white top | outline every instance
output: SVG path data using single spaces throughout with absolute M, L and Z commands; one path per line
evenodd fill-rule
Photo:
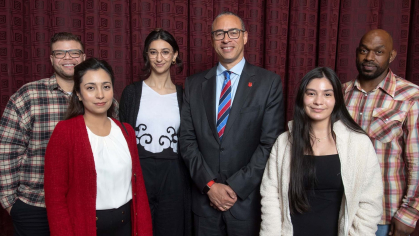
M 104 137 L 96 135 L 86 126 L 90 143 L 94 157 L 95 167 L 97 175 L 97 187 L 96 210 L 105 210 L 118 208 L 132 199 L 132 186 L 131 182 L 132 168 L 132 162 L 131 157 L 126 140 L 124 137 L 120 128 L 111 118 L 111 130 L 109 135 Z
M 177 93 L 162 95 L 150 88 L 144 81 L 140 103 L 140 107 L 136 122 L 136 126 L 135 130 L 137 139 L 137 143 L 144 147 L 145 150 L 152 153 L 162 153 L 165 149 L 169 149 L 175 153 L 177 153 L 177 143 L 178 139 L 176 134 L 178 133 L 180 122 L 179 107 L 177 99 Z

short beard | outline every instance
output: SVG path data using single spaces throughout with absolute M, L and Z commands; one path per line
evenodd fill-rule
M 357 61 L 356 66 L 359 73 L 360 77 L 365 80 L 370 81 L 375 79 L 381 75 L 387 70 L 388 66 L 388 63 L 385 67 L 381 67 L 374 63 L 375 68 L 376 66 L 376 71 L 372 74 L 365 74 L 363 70 L 362 69 L 362 64 L 364 63 Z
M 55 74 L 59 76 L 61 78 L 65 80 L 73 80 L 73 76 L 68 76 L 61 74 L 57 74 L 55 71 Z
M 61 70 L 59 68 L 57 69 L 53 67 L 55 75 L 60 77 L 65 80 L 73 80 L 74 72 L 73 75 L 68 75 L 66 74 Z

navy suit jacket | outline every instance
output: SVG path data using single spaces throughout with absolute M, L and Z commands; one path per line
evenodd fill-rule
M 205 217 L 215 216 L 218 212 L 210 206 L 209 198 L 203 191 L 206 184 L 211 180 L 215 179 L 217 183 L 227 184 L 236 192 L 238 199 L 230 211 L 234 217 L 240 220 L 245 220 L 251 217 L 260 217 L 261 209 L 260 185 L 265 166 L 273 144 L 280 133 L 284 132 L 285 119 L 282 88 L 280 76 L 274 73 L 246 62 L 242 72 L 237 90 L 226 126 L 222 141 L 220 142 L 216 128 L 216 118 L 215 114 L 216 104 L 216 67 L 194 75 L 186 79 L 185 86 L 184 101 L 181 114 L 180 151 L 195 185 L 192 190 L 192 209 L 195 214 Z

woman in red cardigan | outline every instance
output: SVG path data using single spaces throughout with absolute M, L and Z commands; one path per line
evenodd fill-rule
M 113 88 L 114 78 L 112 68 L 104 61 L 92 58 L 76 66 L 74 73 L 74 87 L 65 119 L 57 124 L 48 144 L 45 159 L 45 197 L 49 224 L 52 235 L 141 235 L 152 236 L 151 216 L 137 150 L 134 130 L 127 124 L 123 125 L 114 118 Z

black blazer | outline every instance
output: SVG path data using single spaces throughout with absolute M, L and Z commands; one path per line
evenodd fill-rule
M 206 184 L 214 178 L 219 183 L 227 184 L 238 194 L 238 200 L 230 210 L 234 217 L 241 220 L 249 219 L 251 217 L 260 217 L 261 212 L 260 195 L 259 189 L 264 169 L 272 147 L 277 137 L 284 131 L 285 119 L 281 80 L 279 75 L 246 62 L 239 82 L 221 144 L 216 129 L 215 103 L 216 89 L 216 67 L 189 77 L 186 81 L 181 119 L 180 146 L 181 154 L 195 184 L 192 190 L 192 209 L 196 215 L 207 217 L 215 216 L 218 212 L 210 206 L 209 197 L 202 192 Z

